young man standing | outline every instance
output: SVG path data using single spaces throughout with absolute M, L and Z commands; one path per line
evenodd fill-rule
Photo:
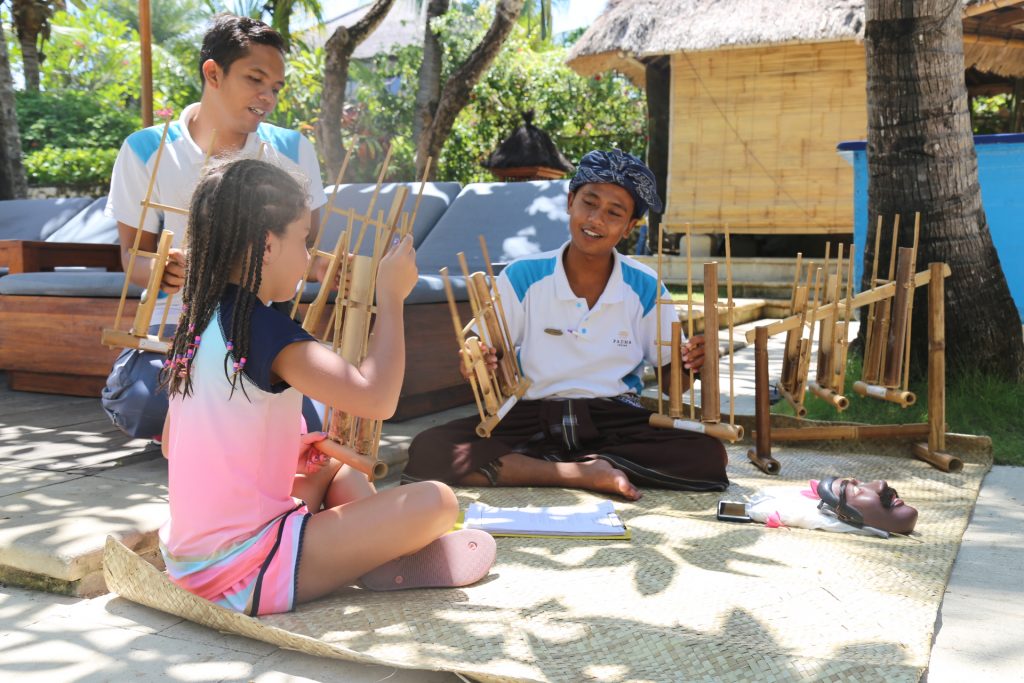
M 516 260 L 496 278 L 510 332 L 524 375 L 533 381 L 523 400 L 514 406 L 487 440 L 475 437 L 476 416 L 459 420 L 421 432 L 411 443 L 404 480 L 438 479 L 452 484 L 575 487 L 639 499 L 638 485 L 684 490 L 721 491 L 728 486 L 725 449 L 717 439 L 698 433 L 650 428 L 650 412 L 639 405 L 643 362 L 657 363 L 657 276 L 651 269 L 617 253 L 615 246 L 651 208 L 662 210 L 653 174 L 638 158 L 620 151 L 593 151 L 584 156 L 569 186 L 568 205 L 570 240 L 558 250 Z M 697 371 L 704 363 L 703 338 L 695 336 L 684 348 L 684 365 Z M 671 339 L 671 316 L 662 315 L 661 340 Z M 497 365 L 493 348 L 487 362 Z
M 184 283 L 184 242 L 188 216 L 169 211 L 147 210 L 145 224 L 140 226 L 141 205 L 156 167 L 151 202 L 187 210 L 208 156 L 259 157 L 295 174 L 305 184 L 313 235 L 319 227 L 319 210 L 326 202 L 318 161 L 312 144 L 299 133 L 264 122 L 276 105 L 285 77 L 284 40 L 275 30 L 257 20 L 225 14 L 217 16 L 203 39 L 198 67 L 203 87 L 201 101 L 187 106 L 169 127 L 166 141 L 157 166 L 157 159 L 163 125 L 135 132 L 124 141 L 114 167 L 105 214 L 118 221 L 122 258 L 126 271 L 137 230 L 141 229 L 140 249 L 155 252 L 161 227 L 173 231 L 173 248 L 161 282 L 161 296 L 177 293 Z M 164 355 L 127 349 L 117 358 L 102 395 L 102 404 L 116 426 L 134 437 L 153 437 L 161 434 L 167 403 L 166 395 L 158 389 L 158 375 Z M 150 275 L 153 260 L 136 257 L 131 282 L 145 287 Z M 181 311 L 178 296 L 167 317 L 170 335 Z M 165 308 L 158 302 L 149 332 L 155 332 Z

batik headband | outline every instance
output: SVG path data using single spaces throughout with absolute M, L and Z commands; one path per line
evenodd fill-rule
M 662 202 L 657 193 L 655 177 L 649 168 L 638 158 L 617 148 L 608 152 L 597 150 L 587 153 L 579 162 L 576 173 L 570 182 L 569 191 L 574 192 L 580 187 L 589 183 L 608 183 L 622 186 L 634 199 L 634 218 L 639 218 L 646 214 L 649 208 L 661 213 L 663 207 Z

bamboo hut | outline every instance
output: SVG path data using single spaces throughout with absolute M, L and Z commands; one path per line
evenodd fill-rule
M 570 66 L 585 77 L 614 69 L 647 89 L 651 124 L 649 158 L 656 173 L 666 178 L 667 209 L 662 219 L 668 231 L 680 231 L 689 222 L 696 233 L 719 234 L 727 224 L 732 233 L 837 236 L 853 233 L 853 170 L 836 152 L 837 142 L 866 138 L 866 69 L 863 43 L 864 2 L 860 0 L 610 0 L 607 9 L 578 41 L 567 58 Z M 1011 88 L 1013 78 L 1024 75 L 1024 1 L 964 2 L 964 45 L 968 84 L 974 80 L 989 91 Z M 659 148 L 666 149 L 665 158 L 658 160 Z
M 558 149 L 548 134 L 533 124 L 535 114 L 532 110 L 522 113 L 524 122 L 489 155 L 482 165 L 502 181 L 548 180 L 561 178 L 574 170 L 573 166 Z

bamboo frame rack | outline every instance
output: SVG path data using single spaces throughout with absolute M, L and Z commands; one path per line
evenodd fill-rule
M 662 339 L 662 305 L 669 305 L 675 314 L 675 301 L 662 296 L 664 288 L 662 271 L 663 255 L 663 229 L 659 237 L 657 272 L 657 294 L 656 307 L 657 343 L 658 410 L 649 417 L 649 425 L 660 428 L 677 429 L 701 433 L 731 442 L 742 440 L 744 433 L 743 426 L 735 424 L 733 329 L 734 302 L 732 292 L 731 244 L 728 227 L 726 227 L 725 238 L 726 249 L 727 323 L 729 338 L 729 389 L 730 400 L 729 423 L 721 422 L 719 372 L 719 315 L 717 262 L 703 263 L 705 361 L 700 373 L 701 389 L 701 418 L 697 419 L 695 413 L 694 388 L 694 371 L 689 371 L 689 417 L 684 416 L 682 380 L 682 324 L 674 320 L 670 340 Z M 686 234 L 687 309 L 688 339 L 693 336 L 693 304 L 691 232 L 688 228 Z M 667 346 L 669 355 L 669 379 L 667 387 L 663 377 L 665 365 L 663 351 Z M 664 394 L 669 396 L 668 412 L 664 410 Z
M 927 436 L 927 442 L 913 442 L 912 449 L 914 456 L 946 472 L 962 470 L 962 460 L 945 452 L 945 354 L 944 279 L 951 274 L 948 264 L 930 263 L 928 269 L 915 273 L 920 224 L 919 213 L 915 218 L 913 246 L 897 247 L 899 217 L 894 221 L 887 279 L 878 279 L 880 235 L 883 228 L 881 216 L 876 227 L 875 255 L 869 289 L 852 295 L 852 253 L 848 265 L 845 297 L 840 297 L 841 278 L 828 278 L 823 300 L 806 307 L 807 287 L 799 284 L 794 288 L 792 314 L 781 321 L 757 327 L 746 335 L 755 345 L 755 446 L 747 452 L 752 463 L 766 473 L 777 474 L 782 466 L 771 455 L 771 441 L 795 441 L 872 438 L 917 439 Z M 811 339 L 800 339 L 800 331 L 809 325 L 812 339 L 815 323 L 820 323 L 821 335 L 816 379 L 807 387 L 841 411 L 845 381 L 848 330 L 853 309 L 867 307 L 865 357 L 862 377 L 852 385 L 857 395 L 883 400 L 907 407 L 917 399 L 908 389 L 912 305 L 915 288 L 928 286 L 928 422 L 917 424 L 872 425 L 830 425 L 791 429 L 771 429 L 767 346 L 769 337 L 786 331 L 786 361 L 792 349 L 809 350 Z M 784 364 L 779 393 L 796 406 L 802 407 L 807 368 L 805 364 Z M 841 274 L 843 257 L 841 249 L 838 256 Z

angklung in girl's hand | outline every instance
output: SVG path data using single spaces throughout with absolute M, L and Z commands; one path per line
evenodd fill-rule
M 330 456 L 318 450 L 315 444 L 324 440 L 327 436 L 325 432 L 312 432 L 301 435 L 301 443 L 299 459 L 298 458 L 297 474 L 314 474 L 330 461 Z

